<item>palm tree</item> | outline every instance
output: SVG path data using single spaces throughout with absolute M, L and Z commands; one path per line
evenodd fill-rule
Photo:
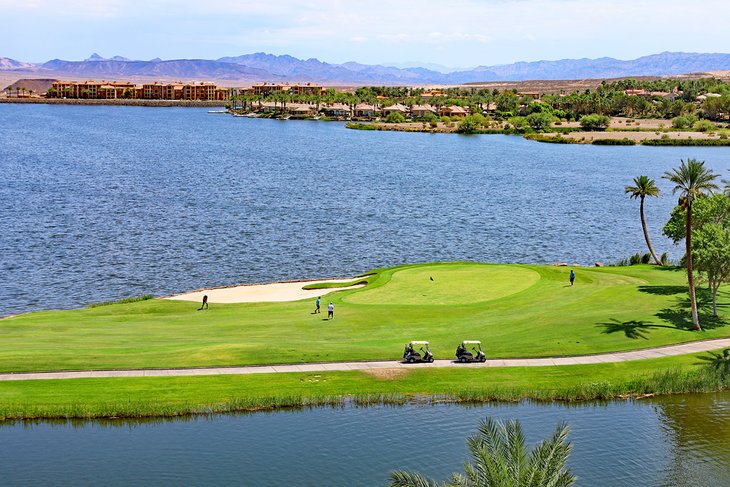
M 464 463 L 465 474 L 454 473 L 447 485 L 457 487 L 541 487 L 545 486 L 558 487 L 566 487 L 575 484 L 576 478 L 565 465 L 573 446 L 566 442 L 569 430 L 568 425 L 560 424 L 550 438 L 541 442 L 528 452 L 525 446 L 525 438 L 519 421 L 510 420 L 506 424 L 487 417 L 480 425 L 478 433 L 467 440 L 473 463 Z M 390 474 L 391 487 L 439 487 L 436 482 L 418 473 L 397 471 Z
M 693 325 L 693 330 L 701 330 L 698 316 L 693 273 L 692 250 L 692 204 L 696 199 L 701 197 L 706 193 L 711 193 L 719 188 L 713 181 L 720 176 L 704 166 L 704 162 L 689 158 L 686 162 L 682 160 L 679 168 L 666 172 L 662 177 L 674 183 L 673 194 L 680 192 L 679 204 L 686 209 L 686 219 L 685 223 L 686 233 L 685 239 L 686 247 L 686 257 L 689 293 Z
M 644 233 L 645 241 L 654 260 L 657 265 L 661 265 L 661 262 L 658 258 L 651 244 L 646 224 L 645 218 L 644 207 L 645 197 L 648 196 L 658 197 L 660 194 L 660 190 L 656 185 L 655 180 L 651 179 L 644 175 L 633 178 L 634 186 L 625 186 L 625 194 L 630 194 L 632 199 L 640 198 L 640 212 L 642 228 Z

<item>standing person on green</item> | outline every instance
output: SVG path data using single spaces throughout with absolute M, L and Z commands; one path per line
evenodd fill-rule
M 316 301 L 315 302 L 315 309 L 314 314 L 318 314 L 321 313 L 320 308 L 320 298 L 322 297 L 317 297 Z
M 328 319 L 334 319 L 334 305 L 331 301 L 328 306 Z
M 569 276 L 570 284 L 572 287 L 574 284 L 575 277 L 575 273 L 572 269 Z

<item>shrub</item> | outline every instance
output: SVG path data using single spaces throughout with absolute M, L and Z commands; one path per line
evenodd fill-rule
M 579 122 L 581 127 L 585 130 L 605 130 L 609 126 L 610 122 L 610 117 L 604 115 L 594 114 L 582 116 Z
M 646 253 L 642 255 L 641 259 L 641 263 L 644 264 L 648 264 L 651 260 L 651 255 L 650 253 Z
M 406 120 L 404 115 L 398 112 L 392 112 L 388 114 L 384 120 L 385 123 L 404 123 Z
M 473 114 L 465 117 L 459 121 L 458 126 L 457 132 L 465 134 L 472 134 L 476 132 L 485 122 L 484 117 L 480 114 Z
M 634 253 L 629 259 L 629 265 L 637 265 L 641 263 L 642 261 L 642 257 L 640 253 Z
M 697 122 L 697 117 L 693 115 L 685 115 L 683 116 L 679 116 L 672 119 L 672 127 L 676 129 L 683 129 L 691 127 L 695 123 Z
M 623 146 L 636 145 L 636 142 L 627 138 L 621 139 L 597 139 L 593 140 L 592 145 L 596 145 Z
M 433 113 L 428 112 L 424 116 L 420 118 L 421 121 L 429 123 L 438 121 L 438 116 Z
M 527 122 L 525 118 L 526 117 L 515 116 L 517 117 L 513 117 L 509 118 L 509 122 L 514 128 L 519 130 L 523 129 L 527 126 Z
M 665 252 L 661 254 L 660 259 L 661 265 L 664 266 L 668 265 L 668 256 L 667 252 Z
M 525 120 L 530 127 L 535 130 L 545 130 L 549 128 L 553 120 L 553 116 L 546 112 L 536 112 L 527 116 Z
M 692 128 L 700 132 L 705 132 L 713 130 L 715 127 L 713 123 L 707 120 L 699 120 L 692 125 Z

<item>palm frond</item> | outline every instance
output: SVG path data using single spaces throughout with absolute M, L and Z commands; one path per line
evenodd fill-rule
M 390 473 L 390 487 L 439 487 L 438 483 L 416 472 L 400 471 L 394 471 Z

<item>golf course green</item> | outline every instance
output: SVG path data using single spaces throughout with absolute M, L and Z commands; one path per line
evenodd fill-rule
M 628 350 L 730 336 L 728 309 L 730 294 L 724 287 L 719 296 L 720 317 L 713 319 L 706 290 L 698 289 L 703 332 L 691 331 L 685 272 L 681 269 L 643 265 L 623 267 L 577 268 L 575 286 L 568 284 L 569 268 L 531 265 L 499 265 L 460 262 L 411 265 L 373 270 L 354 281 L 368 281 L 365 287 L 332 292 L 322 300 L 335 303 L 335 319 L 325 320 L 326 314 L 313 314 L 313 301 L 217 304 L 198 312 L 199 302 L 153 299 L 62 311 L 38 312 L 0 319 L 0 372 L 188 367 L 400 359 L 404 344 L 412 340 L 428 340 L 436 358 L 452 358 L 457 344 L 463 339 L 480 340 L 489 358 L 564 356 Z M 0 419 L 163 416 L 343 403 L 346 399 L 364 403 L 407 401 L 411 398 L 468 401 L 537 399 L 560 400 L 612 399 L 657 394 L 727 390 L 730 380 L 695 354 L 627 362 L 545 367 L 426 368 L 241 375 L 212 375 L 193 377 L 136 377 L 0 381 Z M 328 291 L 346 284 L 308 284 Z
M 565 356 L 630 350 L 697 340 L 730 336 L 727 308 L 730 298 L 727 288 L 721 290 L 719 300 L 720 318 L 712 318 L 700 291 L 703 332 L 691 332 L 685 273 L 680 269 L 644 265 L 622 267 L 576 268 L 576 284 L 571 287 L 568 280 L 569 268 L 531 265 L 498 265 L 474 263 L 435 263 L 377 269 L 366 274 L 367 286 L 328 294 L 323 301 L 335 303 L 335 320 L 325 320 L 326 314 L 313 314 L 313 301 L 262 303 L 212 304 L 208 310 L 196 311 L 200 303 L 157 299 L 72 310 L 29 313 L 0 320 L 0 372 L 138 368 L 158 368 L 400 359 L 404 344 L 412 340 L 428 340 L 436 358 L 451 358 L 460 340 L 481 340 L 488 358 Z

